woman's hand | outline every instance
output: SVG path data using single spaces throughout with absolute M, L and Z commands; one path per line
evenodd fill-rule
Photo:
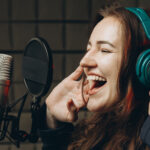
M 82 74 L 83 72 L 83 68 L 79 66 L 71 75 L 64 79 L 61 83 L 56 86 L 47 98 L 46 100 L 47 110 L 47 118 L 48 126 L 50 127 L 54 127 L 56 126 L 55 121 L 56 120 L 63 122 L 71 122 L 76 121 L 78 117 L 78 110 L 85 106 L 88 99 L 88 95 L 84 94 L 84 98 L 83 99 L 82 92 L 82 85 L 83 79 L 82 79 L 79 81 L 77 81 Z

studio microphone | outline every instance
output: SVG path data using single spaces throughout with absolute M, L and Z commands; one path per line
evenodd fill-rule
M 8 96 L 9 88 L 11 83 L 12 69 L 13 64 L 13 60 L 12 56 L 4 54 L 0 54 L 0 125 L 2 120 L 3 114 L 3 113 L 8 103 Z
M 26 93 L 21 97 L 16 100 L 12 103 L 10 104 L 8 100 L 9 90 L 9 88 L 11 84 L 11 80 L 13 68 L 13 60 L 12 56 L 5 54 L 0 54 L 0 141 L 4 139 L 5 137 L 9 139 L 9 141 L 10 141 L 18 147 L 20 146 L 20 142 L 23 142 L 28 139 L 29 141 L 33 143 L 37 142 L 37 141 L 39 137 L 39 131 L 42 127 L 41 118 L 40 120 L 39 115 L 41 112 L 40 103 L 41 99 L 48 91 L 52 82 L 53 72 L 53 66 L 52 55 L 51 50 L 48 44 L 43 38 L 39 37 L 35 37 L 30 40 L 25 48 L 24 53 L 22 69 L 24 80 L 25 85 L 27 89 Z M 32 95 L 31 106 L 31 111 L 32 123 L 31 130 L 28 132 L 19 129 L 19 126 L 20 118 L 26 99 L 29 93 Z M 17 116 L 15 115 L 9 114 L 12 110 L 18 103 L 20 103 L 20 107 L 18 111 Z

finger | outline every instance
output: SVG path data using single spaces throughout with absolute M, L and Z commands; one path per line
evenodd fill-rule
M 85 103 L 87 103 L 89 99 L 89 95 L 88 91 L 85 90 L 83 93 L 83 98 Z
M 82 78 L 76 83 L 77 85 L 75 86 L 79 89 L 80 87 L 82 93 L 82 90 L 83 86 L 87 84 L 87 82 L 84 72 L 82 74 Z
M 84 99 L 87 104 L 89 100 L 89 95 L 84 95 Z
M 76 95 L 76 98 L 74 96 L 73 99 L 78 99 L 77 100 L 77 103 L 76 101 L 74 102 L 77 107 L 80 108 L 86 105 L 86 104 L 88 100 L 89 94 L 88 93 L 89 87 L 88 80 L 86 80 L 86 78 L 83 73 L 82 79 L 78 82 L 76 82 L 76 88 L 74 88 L 74 93 L 73 91 L 74 95 L 72 96 Z
M 88 94 L 89 88 L 89 82 L 90 81 L 86 80 L 85 81 L 82 88 L 83 100 L 84 98 L 85 103 L 87 103 L 89 98 L 89 92 Z
M 85 84 L 87 85 L 83 85 L 83 94 L 88 94 L 89 88 L 90 90 L 89 84 Z
M 70 76 L 71 79 L 74 80 L 78 80 L 80 76 L 81 76 L 83 72 L 83 69 L 80 65 Z
M 89 81 L 85 79 L 83 83 L 83 85 L 87 85 L 89 82 Z
M 77 108 L 76 108 L 74 103 L 72 99 L 70 99 L 67 104 L 67 107 L 69 111 L 74 113 L 77 112 Z
M 71 98 L 75 106 L 78 110 L 85 106 L 86 104 L 82 96 L 81 90 L 80 92 L 78 89 L 75 89 L 73 93 L 72 95 L 71 93 Z
M 78 113 L 77 115 L 78 110 L 75 106 L 72 100 L 73 99 L 70 99 L 67 104 L 67 107 L 69 111 L 67 115 L 67 121 L 72 122 L 77 120 L 78 118 Z

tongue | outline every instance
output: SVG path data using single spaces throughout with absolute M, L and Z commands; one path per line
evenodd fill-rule
M 101 87 L 102 86 L 107 82 L 103 81 L 94 81 L 93 84 L 90 89 L 93 90 L 91 89 L 96 89 Z
M 102 86 L 107 82 L 105 81 L 91 81 L 90 84 L 90 90 L 95 89 L 93 88 L 98 88 Z
M 95 94 L 99 91 L 99 87 L 100 88 L 107 82 L 105 81 L 93 81 L 90 86 L 90 88 L 88 92 L 89 95 L 91 95 Z

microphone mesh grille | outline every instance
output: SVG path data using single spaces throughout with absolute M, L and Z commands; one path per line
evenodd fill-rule
M 12 68 L 12 64 L 13 60 L 12 56 L 5 54 L 0 54 L 0 80 L 10 80 L 11 76 L 12 72 L 11 74 Z

